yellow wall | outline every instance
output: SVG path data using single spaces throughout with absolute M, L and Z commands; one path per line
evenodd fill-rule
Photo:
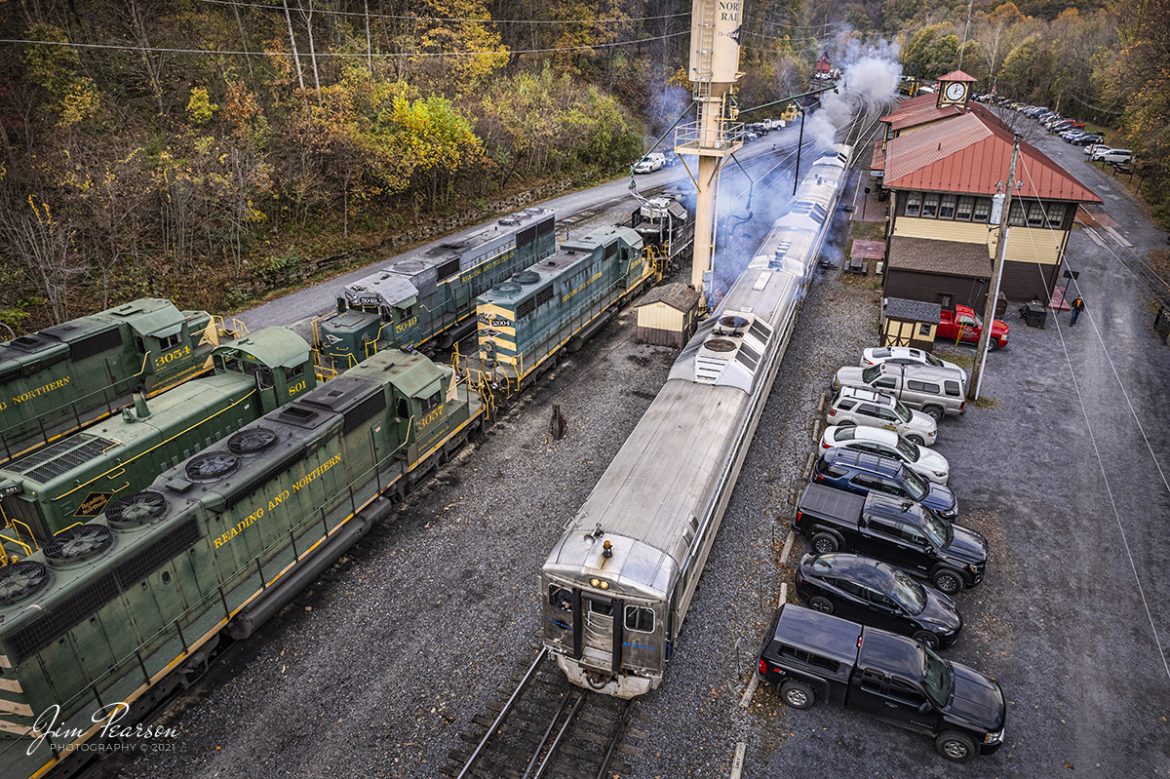
M 1006 260 L 1045 264 L 1059 264 L 1069 234 L 1062 230 L 1051 230 L 1044 228 L 1012 227 L 1009 232 L 1005 256 Z
M 988 224 L 898 216 L 895 220 L 893 235 L 899 236 L 989 245 L 989 258 L 993 255 L 989 244 L 990 236 Z
M 667 330 L 674 332 L 682 331 L 684 327 L 684 313 L 662 302 L 658 302 L 639 307 L 637 313 L 637 327 Z

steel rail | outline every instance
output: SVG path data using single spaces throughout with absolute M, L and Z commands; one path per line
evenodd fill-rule
M 548 655 L 548 646 L 543 646 L 538 654 L 492 724 L 479 742 L 456 779 L 464 779 L 477 761 L 491 737 L 495 734 L 535 675 L 537 670 Z

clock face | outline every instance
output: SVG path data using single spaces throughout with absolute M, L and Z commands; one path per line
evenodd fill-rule
M 957 82 L 953 82 L 948 84 L 945 91 L 945 95 L 948 100 L 955 101 L 961 101 L 965 94 L 966 90 L 964 84 Z

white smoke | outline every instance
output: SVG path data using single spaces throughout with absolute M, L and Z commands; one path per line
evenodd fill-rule
M 817 150 L 824 150 L 836 143 L 838 132 L 857 116 L 858 112 L 891 102 L 896 97 L 901 71 L 897 45 L 883 41 L 877 44 L 863 45 L 852 39 L 846 49 L 842 66 L 842 77 L 834 91 L 822 93 L 820 103 L 820 109 L 810 115 L 806 124 L 805 134 L 815 141 Z

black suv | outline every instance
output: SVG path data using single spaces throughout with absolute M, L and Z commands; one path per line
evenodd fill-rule
M 873 492 L 911 500 L 921 503 L 945 519 L 954 519 L 958 514 L 958 501 L 950 488 L 930 482 L 910 469 L 899 460 L 849 448 L 832 448 L 820 454 L 809 481 L 864 495 Z
M 976 754 L 991 754 L 1002 745 L 1006 718 L 1006 703 L 1000 684 L 970 668 L 946 660 L 912 640 L 788 603 L 777 611 L 762 647 L 758 670 L 764 681 L 778 684 L 781 697 L 791 707 L 804 710 L 820 699 L 871 714 L 898 726 L 933 736 L 938 753 L 949 760 L 965 763 Z
M 954 645 L 963 623 L 952 598 L 933 588 L 921 585 L 906 573 L 886 563 L 859 555 L 843 554 L 804 555 L 795 574 L 796 591 L 803 601 L 814 610 L 855 620 L 863 624 L 910 636 L 931 649 Z

